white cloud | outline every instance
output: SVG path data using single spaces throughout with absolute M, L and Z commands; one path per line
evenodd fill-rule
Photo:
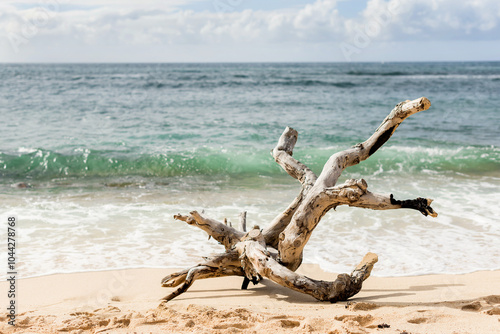
M 20 3 L 29 4 L 34 1 L 22 0 L 0 4 L 0 61 L 63 61 L 66 53 L 78 61 L 134 61 L 151 61 L 151 52 L 165 52 L 152 58 L 158 61 L 205 60 L 205 55 L 212 55 L 210 60 L 228 61 L 217 50 L 229 50 L 235 61 L 249 61 L 257 50 L 267 53 L 269 60 L 278 60 L 280 51 L 284 60 L 290 60 L 290 51 L 304 56 L 313 50 L 328 52 L 331 60 L 343 60 L 340 45 L 349 45 L 357 49 L 351 55 L 355 57 L 375 44 L 408 41 L 498 40 L 500 33 L 500 2 L 496 0 L 480 0 L 461 2 L 450 0 L 369 0 L 365 10 L 356 18 L 344 18 L 338 10 L 336 0 L 319 0 L 300 8 L 267 11 L 245 10 L 230 12 L 199 12 L 177 8 L 197 1 L 179 0 L 166 2 L 157 0 L 125 1 L 116 0 L 72 2 L 73 10 L 58 10 L 57 6 L 29 7 L 19 7 Z M 56 0 L 45 0 L 46 5 Z M 311 60 L 317 60 L 316 55 L 311 55 Z M 189 52 L 198 52 L 197 56 Z

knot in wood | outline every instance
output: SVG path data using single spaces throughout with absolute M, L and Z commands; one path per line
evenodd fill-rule
M 339 196 L 344 198 L 348 200 L 349 202 L 353 202 L 359 200 L 360 197 L 366 193 L 367 188 L 367 184 L 365 180 L 363 179 L 358 180 L 356 179 L 349 179 L 344 183 L 343 188 L 339 191 Z
M 362 150 L 364 148 L 363 143 L 359 143 L 355 145 L 352 147 L 355 148 Z
M 339 195 L 344 198 L 348 200 L 349 202 L 353 202 L 359 200 L 359 199 L 363 193 L 360 188 L 355 187 L 357 188 L 345 188 L 340 191 Z
M 365 180 L 363 179 L 347 179 L 343 185 L 345 187 L 358 187 L 364 189 L 362 190 L 366 190 L 367 186 L 367 184 Z
M 245 234 L 241 239 L 241 241 L 255 241 L 264 246 L 265 246 L 265 239 L 263 235 L 261 230 L 255 228 Z
M 359 179 L 358 181 L 357 179 L 357 184 L 358 188 L 359 188 L 364 192 L 362 193 L 366 193 L 367 187 L 368 187 L 367 182 L 363 179 Z
M 261 232 L 259 229 L 252 229 L 251 231 L 247 233 L 246 239 L 249 240 L 257 240 L 262 233 Z

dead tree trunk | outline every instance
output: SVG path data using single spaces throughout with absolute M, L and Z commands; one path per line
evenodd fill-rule
M 346 150 L 333 154 L 325 164 L 321 173 L 318 177 L 306 166 L 292 157 L 298 134 L 294 129 L 287 127 L 272 152 L 275 161 L 290 175 L 300 181 L 302 187 L 298 195 L 288 207 L 272 221 L 268 227 L 263 230 L 256 226 L 245 234 L 246 214 L 241 215 L 241 231 L 218 221 L 204 217 L 194 210 L 189 216 L 177 215 L 174 218 L 199 227 L 225 247 L 226 252 L 206 259 L 197 266 L 167 276 L 162 281 L 163 287 L 180 287 L 163 300 L 171 300 L 187 290 L 196 279 L 236 275 L 245 277 L 242 289 L 251 281 L 255 284 L 264 277 L 291 289 L 308 294 L 320 300 L 333 302 L 345 300 L 359 292 L 362 286 L 362 282 L 368 278 L 374 265 L 378 260 L 377 255 L 369 252 L 351 274 L 340 274 L 335 281 L 320 281 L 295 273 L 302 261 L 303 250 L 316 226 L 324 215 L 331 209 L 341 205 L 346 205 L 377 210 L 383 210 L 404 208 L 419 210 L 423 215 L 438 216 L 430 206 L 432 199 L 420 198 L 410 200 L 395 200 L 392 195 L 383 195 L 370 192 L 364 179 L 357 180 L 351 179 L 340 185 L 336 185 L 338 179 L 344 169 L 357 164 L 373 155 L 391 136 L 404 119 L 420 111 L 427 110 L 430 106 L 429 100 L 424 97 L 418 99 L 399 103 L 384 120 L 371 137 L 364 142 Z

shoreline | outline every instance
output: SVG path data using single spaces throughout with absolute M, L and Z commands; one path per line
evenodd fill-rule
M 161 303 L 160 299 L 173 290 L 159 286 L 161 278 L 176 270 L 166 269 L 131 269 L 58 274 L 21 279 L 17 282 L 17 297 L 18 313 L 15 327 L 7 325 L 6 312 L 1 313 L 0 333 L 20 333 L 24 332 L 51 333 L 69 332 L 74 333 L 160 333 L 164 332 L 187 333 L 258 333 L 268 331 L 279 333 L 329 332 L 334 333 L 404 333 L 494 333 L 500 326 L 500 270 L 456 275 L 431 275 L 396 277 L 370 277 L 365 282 L 362 291 L 348 301 L 334 304 L 317 301 L 310 296 L 287 289 L 267 280 L 246 290 L 240 290 L 242 277 L 226 277 L 196 281 L 188 291 L 168 303 Z M 322 271 L 318 265 L 304 264 L 298 271 L 303 274 L 318 279 L 333 280 L 337 275 Z M 7 291 L 7 281 L 1 281 L 0 290 Z M 382 324 L 390 326 L 381 329 Z
M 165 270 L 165 272 L 174 272 L 183 269 L 173 265 L 171 266 L 155 266 L 149 267 L 139 266 L 123 267 L 119 268 L 103 269 L 89 270 L 69 272 L 55 272 L 19 278 L 18 274 L 18 280 L 38 279 L 36 278 L 64 275 L 76 275 L 88 273 L 102 273 L 118 271 L 152 270 L 154 271 L 159 270 Z M 451 273 L 433 273 L 413 274 L 401 275 L 397 276 L 393 275 L 380 275 L 372 272 L 370 276 L 372 278 L 395 278 L 393 279 L 402 278 L 430 276 L 440 276 L 467 275 L 482 272 L 491 272 L 500 271 L 500 267 L 493 269 L 479 269 L 467 272 Z M 302 272 L 304 268 L 317 267 L 317 272 L 323 273 L 332 277 L 339 274 L 339 273 L 329 271 L 321 268 L 319 264 L 303 262 L 298 272 Z M 197 263 L 187 264 L 186 268 L 197 265 L 195 264 Z M 309 273 L 311 269 L 306 269 Z

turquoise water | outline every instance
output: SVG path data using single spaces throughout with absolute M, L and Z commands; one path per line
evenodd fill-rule
M 499 188 L 500 184 L 500 62 L 470 63 L 250 64 L 140 64 L 0 65 L 0 193 L 3 215 L 16 214 L 20 222 L 20 271 L 24 276 L 113 268 L 183 266 L 197 263 L 200 255 L 221 250 L 219 245 L 207 241 L 202 232 L 173 221 L 172 214 L 197 209 L 219 219 L 227 217 L 235 221 L 239 211 L 248 209 L 250 222 L 264 227 L 296 194 L 299 186 L 276 165 L 269 153 L 285 127 L 290 125 L 300 132 L 294 155 L 318 173 L 331 154 L 367 139 L 397 102 L 425 96 L 433 103 L 431 109 L 408 118 L 384 147 L 367 161 L 344 172 L 343 177 L 365 178 L 373 192 L 392 193 L 401 198 L 432 197 L 440 217 L 433 219 L 402 210 L 385 212 L 340 208 L 326 216 L 306 249 L 305 259 L 332 271 L 347 271 L 369 250 L 382 256 L 375 275 L 402 275 L 443 272 L 461 272 L 500 268 Z

